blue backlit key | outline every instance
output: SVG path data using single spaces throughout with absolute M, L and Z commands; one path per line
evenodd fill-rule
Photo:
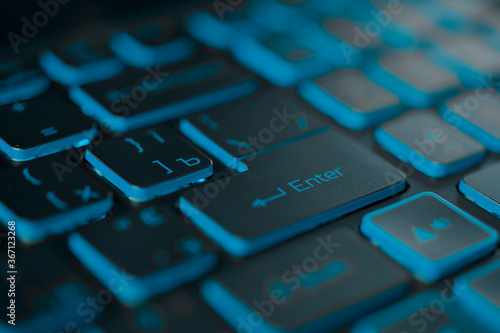
M 94 276 L 105 285 L 115 276 L 115 272 L 124 266 L 126 270 L 123 277 L 128 283 L 125 287 L 119 290 L 111 290 L 119 301 L 129 306 L 136 306 L 157 295 L 172 290 L 201 276 L 214 267 L 217 262 L 217 254 L 213 248 L 209 249 L 207 243 L 190 233 L 186 228 L 182 226 L 173 207 L 173 201 L 168 204 L 148 206 L 133 212 L 116 212 L 113 217 L 71 234 L 68 239 L 68 244 L 71 251 Z M 146 240 L 140 247 L 131 246 L 131 243 L 139 239 Z
M 131 69 L 119 76 L 108 80 L 71 88 L 69 94 L 73 101 L 80 106 L 85 114 L 100 122 L 106 124 L 112 130 L 118 132 L 125 132 L 177 118 L 198 111 L 230 102 L 251 95 L 256 91 L 258 84 L 251 74 L 223 59 L 204 55 L 193 60 L 176 65 L 151 67 L 145 70 L 137 70 Z
M 97 136 L 97 126 L 83 117 L 74 105 L 68 100 L 63 91 L 54 88 L 31 99 L 16 102 L 8 105 L 0 106 L 0 152 L 9 159 L 17 161 L 25 161 L 72 148 L 87 145 Z
M 474 90 L 477 86 L 483 86 L 485 81 L 500 75 L 500 51 L 489 47 L 485 42 L 473 37 L 469 37 L 451 38 L 444 38 L 439 42 L 439 46 L 432 52 L 432 56 L 435 62 L 452 72 L 456 73 L 463 85 Z
M 5 296 L 0 298 L 0 305 L 4 310 L 4 314 L 0 318 L 0 331 L 4 333 L 53 332 L 69 332 L 77 328 L 83 333 L 97 333 L 86 329 L 90 326 L 89 317 L 97 321 L 102 315 L 106 314 L 106 309 L 101 302 L 106 299 L 106 290 L 90 279 L 85 278 L 85 272 L 75 264 L 74 260 L 66 249 L 63 237 L 58 240 L 50 241 L 28 248 L 17 245 L 15 249 L 15 265 L 11 266 L 12 262 L 8 256 L 6 245 L 0 256 L 0 288 L 5 291 Z M 13 296 L 7 297 L 8 291 L 12 288 Z M 11 287 L 11 283 L 15 283 L 15 288 Z M 15 300 L 15 304 L 10 304 L 11 300 Z M 2 240 L 7 246 L 7 239 Z M 22 263 L 32 263 L 30 266 Z M 7 322 L 14 319 L 11 323 Z
M 223 14 L 219 13 L 214 13 L 204 10 L 197 10 L 187 15 L 185 23 L 186 29 L 194 39 L 205 45 L 216 49 L 227 50 L 232 41 L 240 37 L 241 34 L 261 34 L 261 29 L 246 17 L 242 15 L 240 11 L 228 11 Z
M 354 320 L 405 295 L 410 288 L 408 275 L 393 263 L 372 248 L 351 230 L 324 227 L 319 230 L 257 256 L 251 258 L 242 265 L 227 265 L 202 282 L 201 293 L 206 302 L 237 332 L 292 332 L 296 333 L 315 332 L 334 332 L 347 325 Z
M 500 109 L 500 94 L 492 87 L 488 89 L 469 91 L 465 92 L 459 96 L 448 100 L 439 108 L 439 112 L 442 118 L 453 126 L 474 138 L 479 142 L 487 149 L 496 153 L 500 153 L 500 112 L 497 111 Z
M 457 295 L 458 304 L 469 312 L 486 328 L 492 332 L 498 332 L 498 318 L 500 318 L 500 259 L 496 259 L 484 265 L 458 276 L 455 281 L 454 291 Z
M 464 268 L 490 253 L 496 248 L 499 239 L 498 234 L 494 229 L 454 206 L 434 193 L 424 192 L 368 214 L 364 216 L 361 225 L 361 232 L 373 242 L 380 247 L 382 251 L 406 268 L 420 279 L 428 283 L 437 281 Z
M 457 92 L 460 84 L 457 77 L 453 73 L 434 64 L 421 53 L 411 52 L 406 53 L 397 53 L 379 58 L 377 62 L 372 62 L 372 66 L 368 68 L 367 73 L 370 78 L 381 85 L 399 96 L 403 104 L 411 108 L 417 108 L 422 109 L 431 107 L 441 100 L 451 96 Z
M 400 105 L 398 97 L 391 92 L 383 88 L 376 84 L 368 78 L 358 69 L 341 69 L 319 78 L 302 82 L 299 86 L 299 93 L 302 98 L 326 115 L 330 117 L 343 126 L 353 130 L 362 130 L 378 124 L 396 116 L 404 112 L 404 108 Z
M 166 18 L 158 18 L 125 28 L 112 34 L 109 39 L 109 47 L 116 55 L 120 59 L 127 65 L 138 68 L 145 68 L 149 66 L 154 66 L 172 63 L 185 59 L 194 54 L 198 47 L 194 41 L 181 33 L 180 29 L 176 27 L 175 23 Z
M 251 70 L 262 76 L 272 84 L 281 87 L 292 87 L 300 80 L 309 77 L 318 75 L 327 72 L 333 68 L 333 63 L 325 57 L 319 45 L 313 45 L 315 38 L 311 37 L 308 42 L 303 38 L 295 37 L 290 34 L 273 33 L 262 37 L 257 37 L 248 35 L 240 37 L 231 44 L 231 51 L 235 59 Z
M 98 327 L 102 328 L 104 332 L 136 333 L 141 332 L 155 333 L 166 332 L 192 332 L 215 333 L 227 333 L 231 332 L 230 328 L 219 318 L 214 314 L 202 300 L 200 295 L 198 286 L 195 284 L 158 297 L 140 306 L 132 308 L 120 307 L 114 307 L 107 312 L 107 315 L 98 320 Z
M 365 206 L 401 192 L 406 187 L 406 178 L 400 171 L 378 157 L 355 144 L 351 139 L 336 131 L 330 131 L 289 145 L 257 155 L 248 165 L 248 171 L 227 179 L 218 179 L 184 193 L 179 202 L 179 208 L 193 223 L 232 256 L 245 257 L 263 250 Z
M 496 216 L 500 217 L 500 163 L 496 163 L 465 176 L 461 181 L 459 185 L 459 190 L 469 199 L 478 205 Z
M 69 166 L 64 156 L 59 155 L 54 157 L 48 157 L 30 162 L 17 167 L 0 171 L 4 189 L 0 193 L 0 220 L 6 227 L 9 221 L 16 220 L 16 237 L 20 240 L 27 243 L 40 241 L 52 235 L 62 234 L 74 228 L 102 218 L 111 210 L 113 203 L 111 193 L 77 167 Z
M 453 301 L 456 300 L 456 296 L 449 296 L 435 290 L 427 290 L 412 297 L 389 306 L 365 317 L 354 324 L 350 332 L 355 333 L 377 332 L 386 333 L 400 333 L 404 332 L 409 333 L 430 332 L 447 333 L 463 333 L 477 331 L 477 327 L 473 327 L 470 322 L 465 319 L 463 314 Z
M 363 26 L 362 22 L 354 21 L 344 18 L 325 18 L 320 23 L 326 38 L 320 47 L 326 50 L 329 57 L 337 66 L 348 67 L 356 66 L 359 62 L 368 57 L 373 56 L 375 49 L 381 47 L 381 41 L 377 34 L 367 34 Z
M 404 162 L 408 163 L 416 169 L 430 177 L 441 178 L 462 171 L 479 163 L 486 157 L 486 151 L 477 141 L 457 130 L 440 118 L 434 109 L 423 111 L 410 111 L 399 117 L 383 124 L 376 128 L 374 133 L 375 139 L 383 148 Z
M 244 100 L 229 106 L 225 106 L 192 115 L 180 121 L 179 128 L 182 133 L 198 146 L 207 151 L 210 155 L 215 157 L 230 169 L 240 172 L 247 171 L 246 160 L 250 160 L 258 154 L 296 141 L 327 130 L 329 125 L 326 119 L 302 103 L 298 98 L 272 90 L 265 92 L 261 91 L 255 98 Z
M 203 181 L 213 173 L 212 161 L 182 140 L 177 133 L 165 126 L 140 130 L 118 138 L 109 139 L 87 150 L 84 156 L 97 173 L 101 175 L 118 188 L 126 197 L 136 201 L 146 201 L 175 192 L 192 184 Z
M 24 59 L 20 57 L 13 58 L 0 59 L 0 105 L 10 104 L 17 101 L 31 98 L 45 91 L 49 88 L 50 82 L 41 69 L 28 67 Z
M 106 79 L 114 76 L 122 72 L 125 68 L 124 64 L 112 55 L 107 48 L 102 42 L 95 39 L 91 36 L 73 40 L 62 45 L 56 48 L 44 50 L 39 57 L 39 63 L 50 78 L 64 85 L 79 85 Z

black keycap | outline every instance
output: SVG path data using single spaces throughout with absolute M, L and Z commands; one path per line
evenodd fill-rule
M 299 87 L 299 93 L 305 100 L 326 115 L 332 117 L 335 121 L 343 126 L 353 130 L 362 130 L 380 123 L 403 113 L 405 109 L 400 103 L 398 96 L 378 85 L 365 76 L 359 69 L 339 69 L 325 76 L 303 82 Z
M 383 124 L 374 130 L 375 139 L 382 147 L 401 160 L 412 165 L 416 169 L 430 177 L 441 178 L 464 170 L 483 161 L 486 155 L 485 149 L 475 140 L 459 131 L 442 120 L 433 109 L 423 111 L 410 111 L 399 117 Z
M 0 106 L 0 150 L 9 160 L 24 161 L 51 154 L 68 149 L 86 145 L 97 136 L 97 126 L 83 117 L 73 104 L 67 98 L 62 91 L 55 88 L 29 100 L 17 102 L 9 105 Z
M 166 195 L 195 183 L 202 181 L 212 175 L 213 170 L 212 161 L 200 152 L 182 140 L 179 134 L 167 126 L 159 126 L 154 128 L 139 130 L 122 137 L 107 140 L 87 150 L 85 157 L 96 171 L 114 185 L 130 199 L 138 201 L 145 201 Z
M 247 170 L 246 164 L 241 160 L 273 148 L 327 129 L 328 121 L 319 114 L 304 104 L 296 97 L 274 91 L 260 93 L 254 98 L 192 115 L 180 121 L 180 131 L 192 141 L 225 164 L 228 168 L 242 172 Z
M 81 106 L 84 113 L 103 123 L 107 123 L 109 128 L 120 133 L 152 125 L 242 98 L 254 93 L 258 84 L 251 78 L 250 74 L 224 59 L 205 56 L 200 56 L 192 60 L 174 65 L 150 67 L 145 70 L 138 70 L 130 69 L 120 76 L 104 81 L 94 83 L 70 89 L 70 96 L 76 104 Z
M 391 257 L 421 279 L 427 282 L 435 282 L 464 268 L 490 253 L 496 248 L 499 236 L 495 230 L 433 193 L 424 192 L 404 200 L 365 215 L 362 220 L 361 231 Z
M 182 60 L 194 54 L 199 46 L 180 29 L 179 24 L 174 23 L 172 20 L 165 17 L 161 17 L 127 27 L 114 32 L 110 37 L 109 42 L 110 47 L 117 56 L 127 65 L 138 68 L 145 68 L 148 66 L 153 66 L 177 62 Z
M 487 149 L 496 153 L 500 153 L 500 112 L 498 112 L 500 105 L 500 94 L 492 87 L 488 89 L 468 91 L 454 98 L 447 100 L 445 104 L 439 110 L 442 118 L 453 126 L 474 138 L 479 142 Z
M 217 262 L 218 254 L 207 243 L 196 236 L 181 224 L 178 213 L 174 209 L 174 205 L 171 201 L 166 204 L 145 207 L 135 211 L 116 212 L 112 218 L 99 222 L 69 236 L 69 247 L 72 252 L 101 283 L 106 284 L 113 276 L 113 272 L 122 267 L 126 267 L 126 279 L 132 282 L 121 290 L 115 293 L 116 299 L 130 306 L 136 306 L 157 295 L 174 289 L 183 284 L 190 282 L 211 270 Z M 140 246 L 130 246 L 138 240 L 144 240 Z
M 47 157 L 13 168 L 1 170 L 2 188 L 0 195 L 0 221 L 7 226 L 9 221 L 16 221 L 16 237 L 24 242 L 33 242 L 41 240 L 51 235 L 60 234 L 79 226 L 101 218 L 112 208 L 113 204 L 111 193 L 77 167 L 69 167 L 63 155 L 52 158 Z
M 216 333 L 229 333 L 233 331 L 204 304 L 200 297 L 197 286 L 191 286 L 184 289 L 178 290 L 164 296 L 158 297 L 146 304 L 140 307 L 127 309 L 122 307 L 116 307 L 108 311 L 108 314 L 99 321 L 98 326 L 104 333 L 112 333 L 116 332 L 125 333 L 150 332 L 152 333 L 169 332 L 193 332 Z
M 19 56 L 14 58 L 5 58 L 0 60 L 0 105 L 3 105 L 31 98 L 47 90 L 50 85 L 50 82 L 41 69 L 27 65 L 25 60 Z
M 236 256 L 246 256 L 260 251 L 329 221 L 333 220 L 373 202 L 378 201 L 403 190 L 406 184 L 404 175 L 380 158 L 358 146 L 350 139 L 340 133 L 331 131 L 258 156 L 249 165 L 249 171 L 228 179 L 217 179 L 213 182 L 188 192 L 181 197 L 179 207 L 194 223 L 230 254 Z
M 2 250 L 0 257 L 0 287 L 5 294 L 0 298 L 3 314 L 0 318 L 0 332 L 67 332 L 86 327 L 89 319 L 95 319 L 106 313 L 106 307 L 102 305 L 108 300 L 96 283 L 84 278 L 85 272 L 78 268 L 65 247 L 64 240 L 46 242 L 27 249 L 18 244 L 15 249 L 14 267 L 11 267 L 13 261 L 8 257 L 7 246 L 7 239 L 3 239 Z M 15 325 L 7 323 L 14 318 Z M 120 287 L 120 280 L 114 284 Z M 94 304 L 101 311 L 95 311 Z M 10 311 L 9 307 L 15 307 L 14 311 Z M 12 317 L 5 314 L 14 313 Z M 15 284 L 14 288 L 11 283 Z
M 409 107 L 422 109 L 431 107 L 442 100 L 457 93 L 460 84 L 455 74 L 432 62 L 422 54 L 417 52 L 407 52 L 403 53 L 396 53 L 382 57 L 369 68 L 368 72 L 372 79 L 400 97 L 402 103 Z
M 474 172 L 464 177 L 459 184 L 459 189 L 466 197 L 491 213 L 500 217 L 500 163 L 496 163 L 487 167 Z
M 204 281 L 202 287 L 202 295 L 206 302 L 238 332 L 266 331 L 271 332 L 333 332 L 370 311 L 377 309 L 405 295 L 409 288 L 409 278 L 406 273 L 373 249 L 351 230 L 334 230 L 329 226 L 321 229 L 248 260 L 245 264 L 225 266 Z
M 125 70 L 125 65 L 112 54 L 108 49 L 106 43 L 103 39 L 103 35 L 98 35 L 92 31 L 85 31 L 85 33 L 68 36 L 69 40 L 64 43 L 53 48 L 42 51 L 39 57 L 39 64 L 51 79 L 68 86 L 75 85 L 79 85 L 106 79 L 114 76 Z

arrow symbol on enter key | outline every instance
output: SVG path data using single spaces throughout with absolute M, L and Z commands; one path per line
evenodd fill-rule
M 255 208 L 262 208 L 267 206 L 267 203 L 277 199 L 286 195 L 287 194 L 285 191 L 278 187 L 277 189 L 280 191 L 280 194 L 264 199 L 260 199 L 258 198 L 252 203 L 252 207 Z

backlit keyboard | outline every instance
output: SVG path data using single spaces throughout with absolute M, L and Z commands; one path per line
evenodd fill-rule
M 146 8 L 103 23 L 35 38 L 15 52 L 8 43 L 0 51 L 0 236 L 0 332 L 53 333 L 213 332 L 262 333 L 356 332 L 428 332 L 499 333 L 500 325 L 500 5 L 497 1 L 435 0 L 300 0 L 176 1 Z

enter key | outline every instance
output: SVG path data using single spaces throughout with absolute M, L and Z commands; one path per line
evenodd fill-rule
M 252 166 L 249 171 L 221 181 L 217 180 L 187 192 L 180 198 L 179 208 L 197 227 L 221 246 L 225 251 L 234 256 L 243 257 L 251 255 L 354 211 L 402 191 L 406 185 L 405 175 L 373 153 L 367 151 L 342 134 L 331 131 L 290 145 L 258 155 L 252 162 Z

